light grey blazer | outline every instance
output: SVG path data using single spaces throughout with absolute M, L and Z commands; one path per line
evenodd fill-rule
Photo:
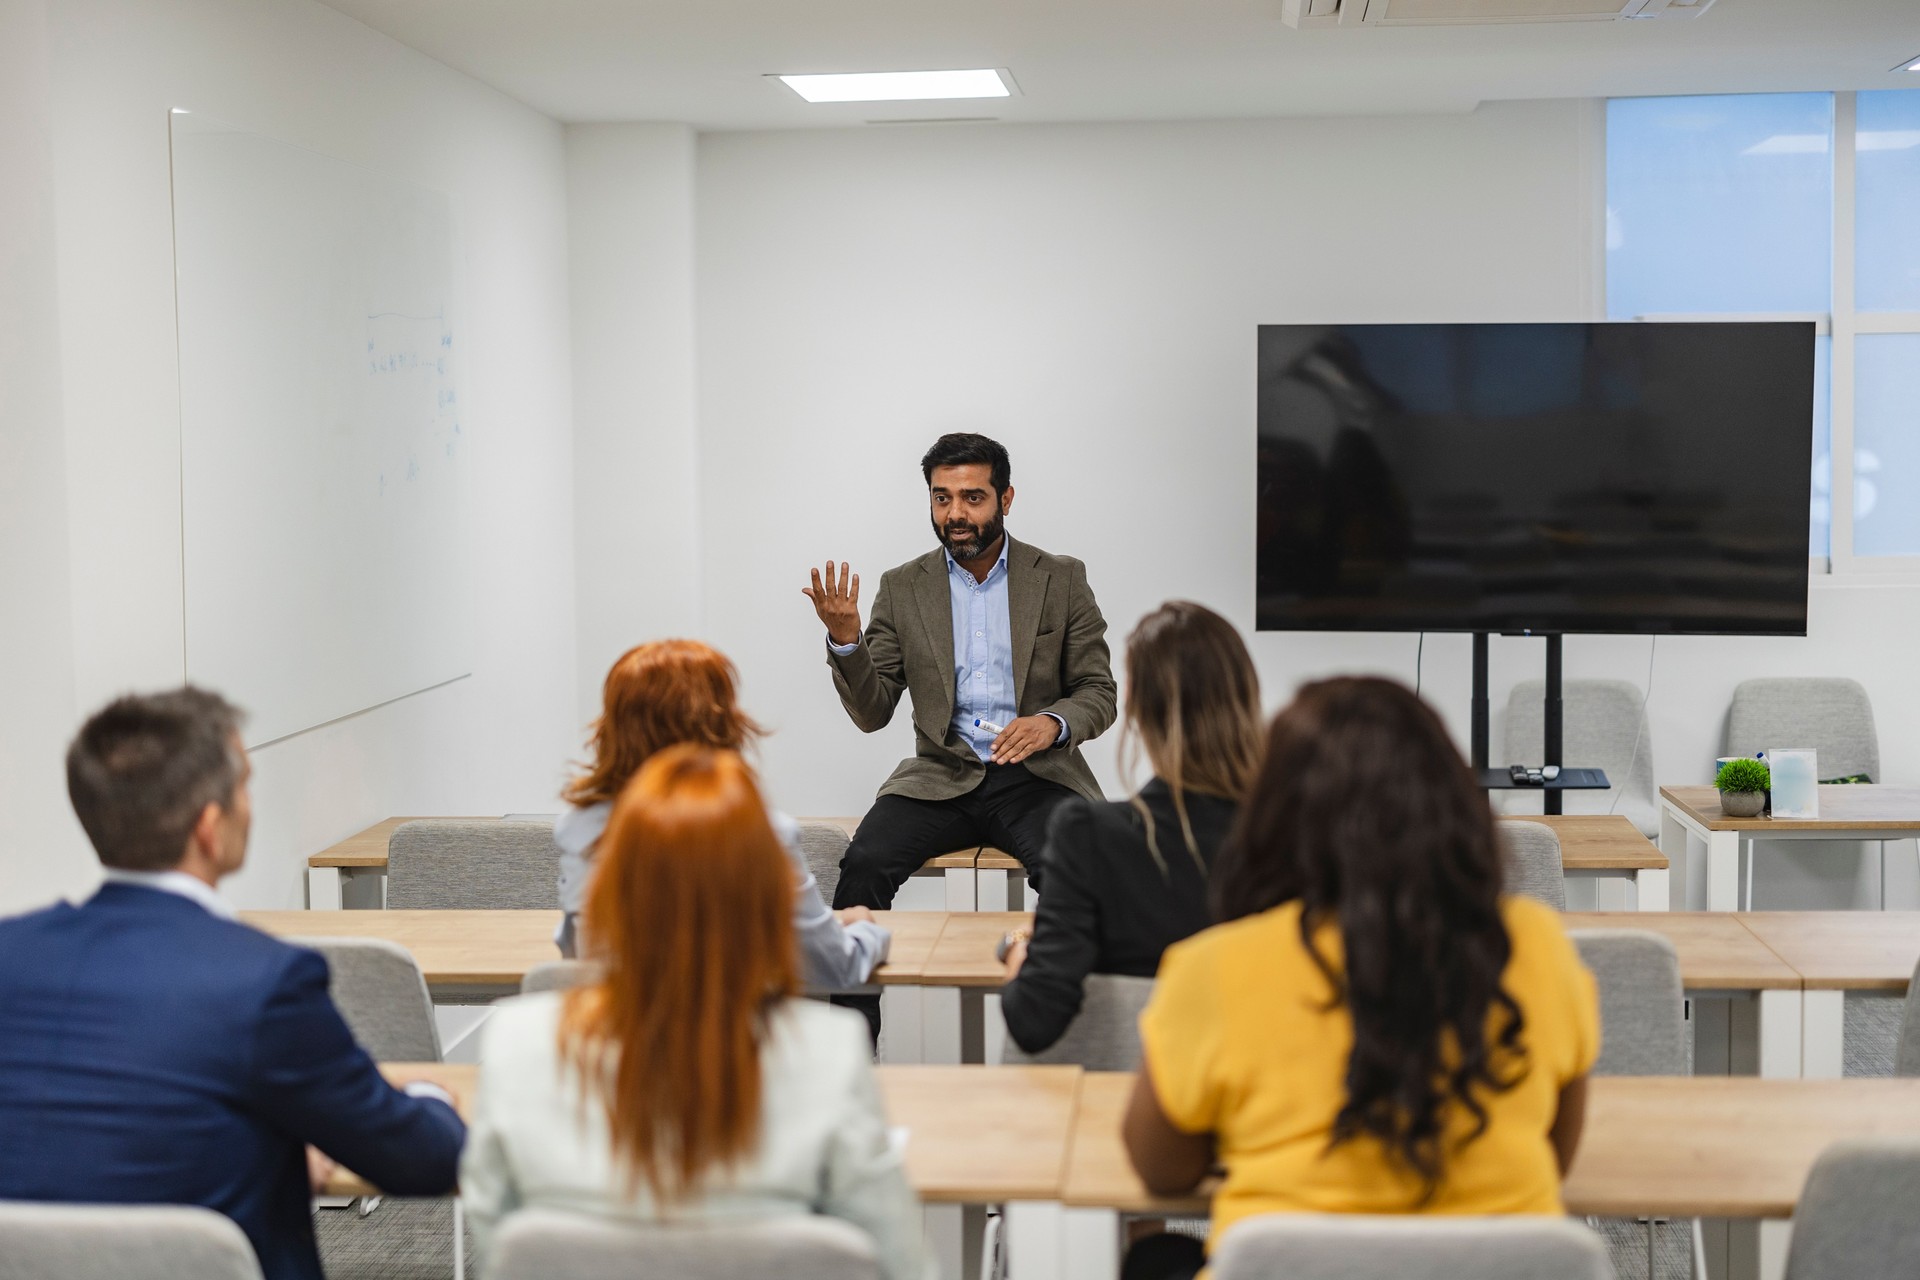
M 885 1280 L 934 1280 L 935 1267 L 924 1246 L 921 1208 L 892 1145 L 872 1066 L 867 1024 L 858 1014 L 809 1000 L 788 1000 L 774 1011 L 761 1057 L 761 1131 L 757 1147 L 730 1171 L 713 1171 L 687 1201 L 670 1207 L 675 1222 L 712 1223 L 814 1213 L 844 1219 L 872 1236 Z M 665 1216 L 643 1184 L 629 1197 L 622 1170 L 614 1163 L 605 1107 L 585 1095 L 578 1075 L 559 1062 L 557 1037 L 562 994 L 546 993 L 499 1002 L 483 1031 L 480 1079 L 460 1171 L 461 1192 L 477 1250 L 483 1257 L 504 1217 L 521 1207 L 541 1207 L 645 1224 Z

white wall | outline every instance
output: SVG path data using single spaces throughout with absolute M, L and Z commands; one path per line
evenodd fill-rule
M 121 690 L 178 684 L 183 675 L 178 417 L 167 111 L 184 107 L 451 193 L 455 220 L 455 306 L 468 352 L 462 370 L 479 526 L 471 585 L 482 621 L 472 677 L 295 737 L 257 752 L 253 858 L 229 892 L 243 906 L 299 906 L 306 853 L 391 814 L 552 809 L 565 758 L 577 748 L 564 143 L 557 123 L 310 0 L 63 0 L 52 13 L 53 126 L 76 702 L 85 711 Z
M 90 876 L 84 842 L 66 806 L 61 754 L 72 728 L 73 678 L 66 544 L 65 456 L 61 438 L 55 235 L 46 18 L 44 0 L 0 0 L 0 116 L 8 125 L 0 134 L 0 915 L 85 886 Z
M 700 635 L 694 364 L 694 133 L 684 124 L 569 125 L 566 132 L 573 352 L 575 560 L 579 583 L 578 650 L 579 718 L 583 726 L 598 714 L 603 676 L 615 658 L 638 642 L 673 634 Z
M 1598 113 L 1593 103 L 1491 105 L 1471 115 L 1114 126 L 935 128 L 703 136 L 700 147 L 698 296 L 703 540 L 708 633 L 742 662 L 751 707 L 780 731 L 765 756 L 776 797 L 795 812 L 862 812 L 892 760 L 912 750 L 907 718 L 864 740 L 837 706 L 803 585 L 808 567 L 830 555 L 852 561 L 871 591 L 883 570 L 932 546 L 917 458 L 941 431 L 980 429 L 1010 446 L 1017 499 L 1010 528 L 1037 545 L 1085 559 L 1117 649 L 1136 618 L 1170 596 L 1205 601 L 1252 633 L 1255 326 L 1263 321 L 1577 319 L 1593 315 Z M 1272 702 L 1310 675 L 1343 670 L 1413 671 L 1413 636 L 1257 636 L 1252 644 Z M 1463 727 L 1467 662 L 1442 640 L 1429 644 L 1428 686 Z M 1110 733 L 1088 752 L 1109 791 L 1119 791 Z
M 862 812 L 892 761 L 913 749 L 906 716 L 872 739 L 857 734 L 836 703 L 802 586 L 810 563 L 850 559 L 872 589 L 884 569 L 932 547 L 916 458 L 938 432 L 973 428 L 999 437 L 1013 452 L 1017 534 L 1087 561 L 1117 649 L 1136 618 L 1166 597 L 1193 597 L 1223 611 L 1247 632 L 1272 706 L 1306 678 L 1359 670 L 1415 678 L 1416 636 L 1252 633 L 1254 326 L 1265 321 L 1582 320 L 1600 315 L 1598 210 L 1603 164 L 1598 104 L 1562 101 L 1487 105 L 1471 115 L 1117 126 L 936 128 L 708 135 L 700 140 L 698 249 L 702 547 L 708 634 L 742 662 L 750 707 L 780 731 L 765 751 L 770 788 L 795 813 Z M 1878 709 L 1886 780 L 1920 783 L 1920 676 L 1906 656 L 1920 619 L 1920 588 L 1815 582 L 1807 640 L 1663 639 L 1650 708 L 1656 773 L 1662 781 L 1708 781 L 1733 684 L 1756 674 L 1852 674 L 1866 682 Z M 1793 900 L 1872 899 L 1859 862 L 1805 851 L 1774 872 Z M 1435 635 L 1426 640 L 1423 686 L 1464 742 L 1468 718 L 1468 637 Z M 1578 636 L 1567 643 L 1567 676 L 1646 680 L 1647 639 Z M 1542 671 L 1539 641 L 1494 641 L 1495 758 L 1508 688 Z M 1109 792 L 1120 791 L 1111 733 L 1088 753 Z

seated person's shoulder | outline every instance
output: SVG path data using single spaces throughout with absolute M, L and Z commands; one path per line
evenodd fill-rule
M 1550 906 L 1531 898 L 1516 895 L 1503 897 L 1500 903 L 1502 920 L 1506 927 L 1515 956 L 1545 950 L 1557 955 L 1568 950 L 1570 945 L 1560 914 Z
M 768 1018 L 775 1054 L 786 1062 L 815 1071 L 845 1072 L 870 1069 L 872 1059 L 872 1042 L 866 1019 L 855 1011 L 804 998 L 791 998 L 781 1001 Z

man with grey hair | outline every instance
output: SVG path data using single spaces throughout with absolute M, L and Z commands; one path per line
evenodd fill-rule
M 411 1096 L 388 1085 L 330 1001 L 325 959 L 240 924 L 215 887 L 244 862 L 251 816 L 250 767 L 239 733 L 240 713 L 217 694 L 189 687 L 150 696 L 120 697 L 86 722 L 69 749 L 67 770 L 70 799 L 105 868 L 105 882 L 93 898 L 0 922 L 0 1200 L 186 1204 L 221 1211 L 247 1234 L 267 1280 L 322 1280 L 311 1218 L 311 1182 L 337 1160 L 395 1195 L 438 1195 L 452 1192 L 465 1129 L 443 1093 Z

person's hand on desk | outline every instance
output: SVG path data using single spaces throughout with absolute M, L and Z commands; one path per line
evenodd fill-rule
M 1015 718 L 1002 729 L 994 741 L 992 751 L 992 762 L 1001 765 L 1019 763 L 1034 754 L 1052 747 L 1061 735 L 1061 722 L 1046 713 Z
M 1003 942 L 1002 954 L 1005 981 L 1011 983 L 1017 976 L 1023 966 L 1028 954 L 1030 934 L 1025 930 L 1014 930 L 1008 934 Z
M 834 915 L 842 926 L 858 922 L 875 923 L 873 913 L 868 907 L 856 905 L 834 911 Z
M 324 1192 L 337 1167 L 336 1163 L 310 1144 L 306 1149 L 307 1161 L 311 1191 L 317 1195 Z
M 847 562 L 840 562 L 837 581 L 833 561 L 828 561 L 825 566 L 824 584 L 821 570 L 812 570 L 812 588 L 802 588 L 803 593 L 812 601 L 818 617 L 826 628 L 831 643 L 842 646 L 858 643 L 862 632 L 858 608 L 859 578 L 857 574 L 850 575 Z

